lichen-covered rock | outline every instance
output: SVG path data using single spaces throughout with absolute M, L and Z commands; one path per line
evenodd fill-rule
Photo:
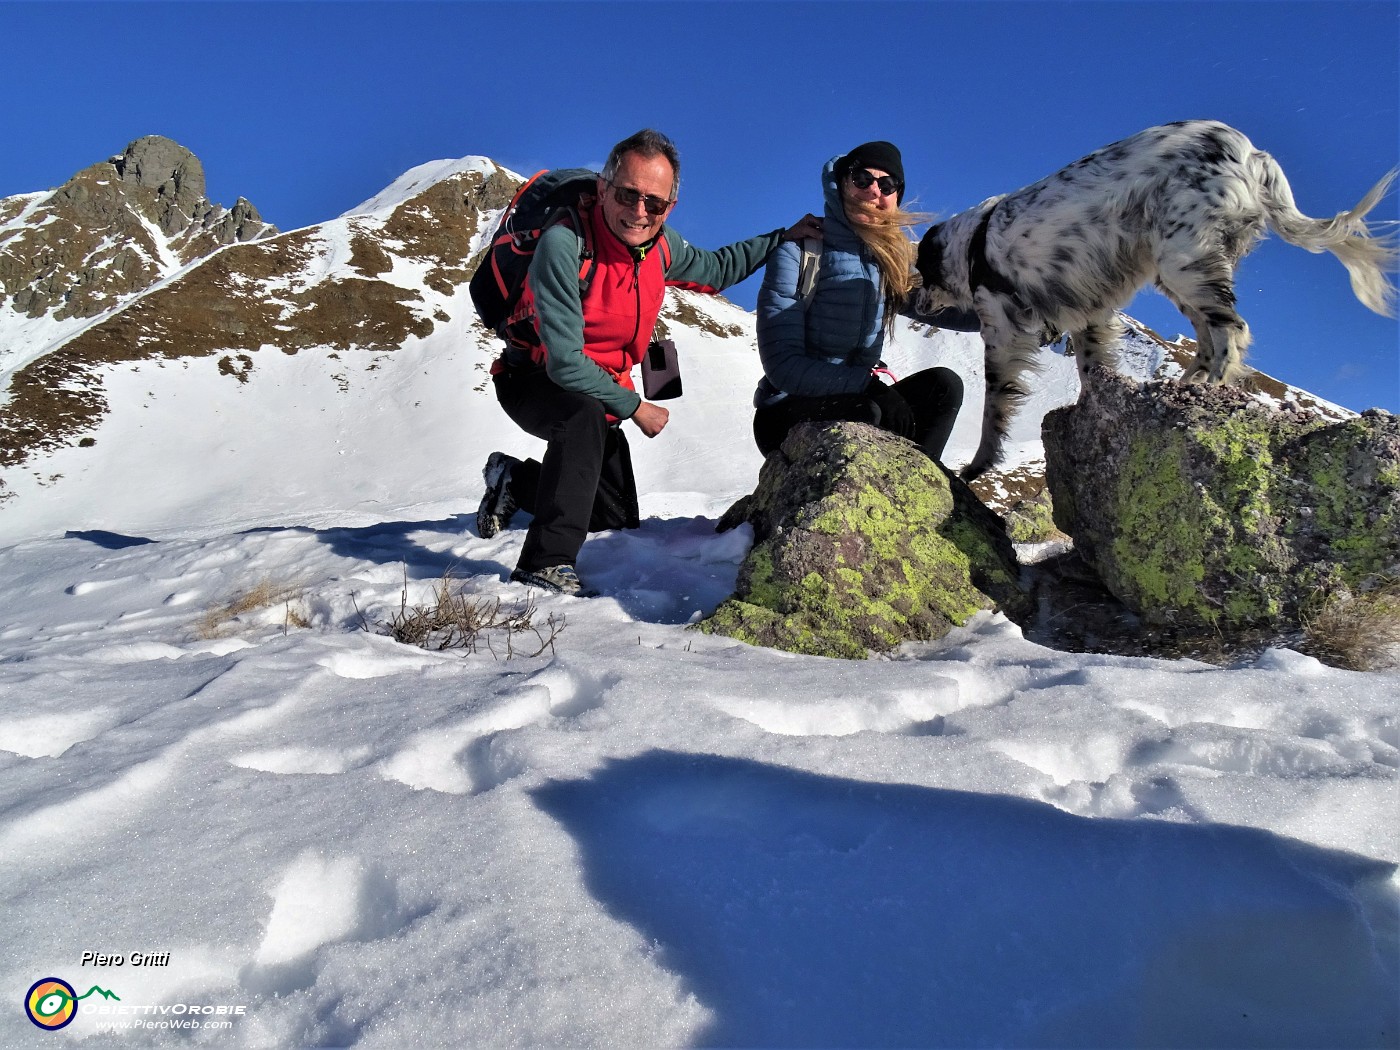
M 1034 544 L 1066 540 L 1066 536 L 1055 523 L 1052 502 L 1049 490 L 1042 485 L 1038 492 L 1017 500 L 1004 509 L 1003 514 L 1009 537 L 1015 544 Z
M 1047 414 L 1043 431 L 1049 483 L 1057 524 L 1072 536 L 1079 554 L 1096 570 L 1109 590 L 1149 624 L 1214 630 L 1294 627 L 1304 607 L 1337 588 L 1363 586 L 1369 577 L 1400 572 L 1400 419 L 1378 410 L 1341 423 L 1328 423 L 1311 413 L 1269 407 L 1243 390 L 1169 383 L 1135 384 L 1100 370 L 1079 403 Z
M 905 641 L 936 639 L 983 608 L 1019 608 L 1023 600 L 1014 552 L 1000 519 L 910 442 L 860 423 L 799 425 L 763 466 L 757 488 L 741 513 L 754 527 L 755 543 L 740 570 L 737 592 L 700 625 L 703 630 L 793 652 L 862 659 L 871 651 L 887 651 Z

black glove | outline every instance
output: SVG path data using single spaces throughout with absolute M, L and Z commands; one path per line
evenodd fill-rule
M 898 391 L 873 377 L 866 391 L 866 397 L 873 401 L 880 410 L 880 420 L 878 424 L 881 428 L 905 438 L 913 439 L 915 431 L 915 420 L 913 412 L 908 403 Z

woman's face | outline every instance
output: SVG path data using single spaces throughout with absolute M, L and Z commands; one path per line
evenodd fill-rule
M 880 179 L 888 176 L 887 172 L 877 168 L 855 167 L 842 180 L 841 186 L 844 209 L 849 222 L 866 224 L 874 221 L 875 213 L 892 210 L 898 207 L 898 186 L 892 186 L 889 193 L 881 193 Z M 857 181 L 866 181 L 866 174 L 875 177 L 863 188 L 856 185 Z

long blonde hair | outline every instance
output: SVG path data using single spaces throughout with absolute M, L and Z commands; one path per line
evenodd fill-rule
M 884 306 L 883 326 L 887 335 L 892 328 L 895 316 L 908 301 L 920 282 L 914 263 L 916 256 L 916 246 L 908 231 L 913 227 L 928 220 L 930 216 L 906 210 L 901 206 L 881 211 L 863 202 L 848 199 L 844 202 L 848 211 L 866 217 L 869 221 L 851 221 L 850 226 L 871 254 L 882 279 Z

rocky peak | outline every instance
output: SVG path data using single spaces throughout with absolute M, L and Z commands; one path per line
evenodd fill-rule
M 242 197 L 230 211 L 206 198 L 204 166 L 190 150 L 165 137 L 147 136 L 130 143 L 122 153 L 84 169 L 50 193 L 0 201 L 0 304 L 30 319 L 46 315 L 58 321 L 93 317 L 111 310 L 185 266 L 229 244 L 259 239 L 277 234 Z
M 187 227 L 205 193 L 205 178 L 202 164 L 192 152 L 172 140 L 157 136 L 147 136 L 130 143 L 123 153 L 109 160 L 121 182 L 153 191 L 159 209 L 161 230 L 172 236 L 181 232 Z

